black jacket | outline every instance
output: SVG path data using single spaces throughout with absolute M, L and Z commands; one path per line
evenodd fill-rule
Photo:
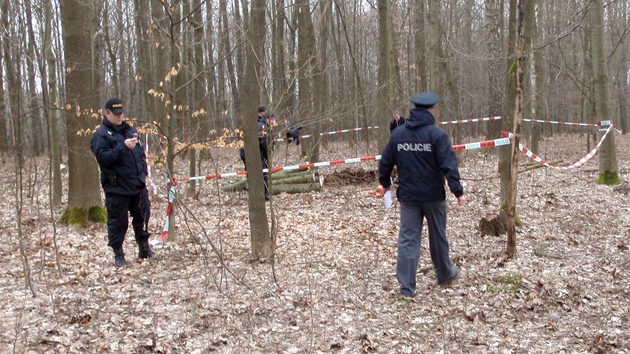
M 447 134 L 435 125 L 434 117 L 427 109 L 417 108 L 412 110 L 404 125 L 395 129 L 382 154 L 379 166 L 379 183 L 386 188 L 391 185 L 390 177 L 394 164 L 397 168 L 399 184 L 397 191 L 398 200 L 402 202 L 423 202 L 444 200 L 446 196 L 444 185 L 444 179 L 446 178 L 451 191 L 457 198 L 464 193 L 460 180 L 457 159 L 449 138 Z
M 409 118 L 402 116 L 401 115 L 398 121 L 397 120 L 392 118 L 390 121 L 389 128 L 391 134 L 397 127 L 404 125 L 406 121 Z
M 101 171 L 101 184 L 105 193 L 110 193 L 122 195 L 138 195 L 146 186 L 146 177 L 148 173 L 148 167 L 146 161 L 146 156 L 142 146 L 139 142 L 133 150 L 125 147 L 124 140 L 132 137 L 136 130 L 125 121 L 119 126 L 112 125 L 108 120 L 104 118 L 102 124 L 93 135 L 91 141 L 91 149 L 95 156 Z

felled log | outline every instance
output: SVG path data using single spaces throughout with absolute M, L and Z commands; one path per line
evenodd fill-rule
M 323 176 L 320 176 L 317 171 L 307 170 L 305 171 L 282 171 L 270 174 L 271 183 L 273 187 L 284 185 L 305 184 L 319 184 L 319 190 L 323 184 Z M 245 177 L 240 180 L 230 184 L 225 185 L 221 187 L 222 191 L 239 191 L 247 189 L 247 178 Z
M 307 183 L 285 184 L 272 184 L 270 191 L 271 195 L 275 195 L 283 193 L 304 193 L 312 191 L 318 191 L 322 189 L 322 184 L 318 182 L 311 183 Z

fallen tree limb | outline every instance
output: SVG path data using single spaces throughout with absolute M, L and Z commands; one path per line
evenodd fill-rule
M 532 163 L 534 164 L 529 164 L 519 171 L 519 173 L 525 172 L 536 169 L 544 167 L 546 167 L 545 165 L 538 163 Z M 552 166 L 557 165 L 563 162 L 563 160 L 556 160 L 558 161 L 548 162 L 547 163 L 547 164 Z

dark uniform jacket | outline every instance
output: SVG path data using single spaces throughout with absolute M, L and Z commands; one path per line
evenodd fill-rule
M 446 178 L 451 192 L 457 197 L 463 195 L 463 188 L 460 182 L 456 156 L 448 136 L 444 131 L 437 127 L 433 116 L 428 110 L 421 108 L 414 108 L 404 125 L 395 129 L 382 154 L 379 167 L 379 183 L 386 188 L 391 185 L 390 175 L 394 165 L 397 167 L 399 186 L 397 190 L 397 197 L 400 202 L 424 202 L 444 200 L 446 196 L 444 185 L 444 179 Z
M 110 193 L 122 195 L 136 195 L 140 193 L 143 188 L 146 188 L 146 177 L 148 173 L 145 153 L 142 145 L 138 143 L 134 149 L 130 149 L 124 144 L 124 140 L 132 137 L 136 130 L 125 121 L 119 126 L 112 125 L 108 120 L 104 118 L 102 124 L 93 135 L 91 141 L 91 149 L 95 156 L 99 165 L 101 172 L 101 184 L 105 193 Z
M 404 125 L 407 119 L 406 117 L 402 116 L 399 117 L 398 121 L 395 119 L 391 119 L 390 121 L 389 128 L 391 134 L 397 127 Z

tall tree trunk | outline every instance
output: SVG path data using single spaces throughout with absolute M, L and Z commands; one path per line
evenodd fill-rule
M 412 92 L 420 92 L 429 90 L 427 73 L 427 64 L 426 53 L 428 53 L 426 46 L 425 14 L 426 10 L 426 1 L 422 0 L 414 0 L 413 15 L 414 18 L 413 25 L 414 30 L 413 35 L 416 71 L 414 73 L 414 83 Z
M 38 75 L 36 71 L 36 64 L 41 62 L 41 58 L 40 51 L 35 48 L 36 40 L 33 24 L 33 18 L 31 0 L 24 0 L 24 5 L 27 34 L 27 51 L 28 55 L 31 59 L 26 61 L 28 77 L 27 81 L 29 90 L 28 99 L 29 112 L 28 116 L 28 130 L 25 136 L 29 137 L 28 145 L 32 147 L 32 153 L 36 156 L 42 155 L 44 151 L 44 147 L 47 142 L 47 137 L 44 133 L 44 120 L 41 115 L 38 91 L 36 81 Z
M 11 44 L 9 40 L 3 40 L 2 45 L 0 61 L 0 70 L 4 70 L 7 80 L 6 85 L 11 89 L 7 91 L 5 96 L 4 83 L 5 75 L 0 75 L 0 89 L 0 110 L 1 115 L 0 120 L 0 154 L 4 158 L 9 152 L 9 144 L 7 127 L 11 124 L 12 108 L 10 102 L 16 99 L 11 96 L 18 94 L 14 87 L 17 83 L 15 79 L 11 79 L 15 76 L 14 60 L 11 60 Z M 2 33 L 10 33 L 9 18 L 11 15 L 9 5 L 11 0 L 2 0 L 0 3 L 0 17 Z M 5 102 L 9 102 L 7 106 Z
M 259 260 L 272 259 L 275 251 L 275 245 L 269 229 L 264 198 L 263 174 L 260 162 L 260 153 L 257 134 L 256 107 L 252 102 L 259 102 L 260 92 L 264 82 L 263 65 L 264 56 L 259 54 L 264 52 L 264 46 L 266 30 L 265 22 L 266 0 L 252 0 L 251 19 L 248 25 L 246 51 L 247 55 L 246 60 L 245 73 L 246 81 L 243 86 L 243 101 L 251 104 L 244 109 L 245 115 L 243 128 L 247 170 L 247 178 L 249 187 L 248 200 L 252 258 Z
M 613 121 L 613 117 L 611 105 L 610 85 L 607 54 L 605 50 L 604 29 L 604 19 L 603 0 L 593 0 L 589 9 L 592 28 L 592 49 L 591 53 L 592 57 L 594 81 L 596 114 L 603 120 Z M 599 153 L 599 174 L 597 182 L 601 184 L 614 185 L 622 183 L 618 173 L 615 138 L 614 131 L 608 135 L 601 147 Z
M 318 50 L 316 56 L 316 62 L 314 76 L 314 105 L 316 116 L 326 115 L 333 110 L 330 109 L 329 91 L 328 68 L 328 42 L 330 34 L 330 25 L 332 22 L 332 0 L 323 0 L 320 4 L 320 13 L 322 26 L 320 28 L 320 39 L 318 45 Z M 316 144 L 311 155 L 311 161 L 316 162 L 320 161 L 320 148 L 321 144 Z M 314 133 L 317 137 L 321 132 L 321 122 L 319 119 L 314 126 Z M 313 42 L 315 42 L 314 32 L 313 34 Z
M 230 90 L 232 94 L 232 98 L 234 103 L 234 114 L 237 122 L 230 122 L 232 127 L 243 127 L 242 113 L 243 107 L 241 107 L 241 97 L 237 80 L 237 71 L 234 65 L 234 57 L 232 53 L 239 51 L 239 48 L 235 51 L 232 47 L 230 38 L 228 14 L 227 11 L 227 0 L 219 0 L 219 12 L 222 19 L 221 24 L 222 26 L 221 31 L 220 42 L 224 52 L 229 84 L 231 85 Z M 254 102 L 258 102 L 257 98 Z M 238 55 L 236 57 L 238 61 Z
M 517 36 L 516 59 L 515 85 L 516 91 L 514 107 L 512 132 L 514 133 L 513 141 L 510 147 L 510 169 L 509 190 L 508 194 L 506 219 L 507 243 L 506 252 L 509 257 L 514 257 L 516 254 L 516 210 L 517 190 L 518 164 L 520 133 L 520 125 L 522 113 L 522 107 L 524 94 L 523 89 L 523 76 L 524 58 L 523 54 L 524 40 L 523 10 L 522 1 L 534 1 L 532 0 L 519 0 L 516 11 L 517 13 Z
M 272 80 L 273 84 L 272 99 L 277 109 L 278 114 L 281 119 L 283 118 L 289 121 L 295 121 L 288 109 L 288 102 L 289 94 L 288 90 L 289 84 L 286 72 L 286 64 L 285 27 L 286 17 L 285 0 L 276 0 L 272 2 L 275 6 L 273 13 L 275 16 L 272 23 L 272 49 L 271 51 L 273 60 L 272 63 Z
M 154 81 L 151 72 L 156 63 L 151 61 L 151 43 L 152 45 L 150 30 L 151 23 L 149 2 L 142 0 L 134 0 L 134 23 L 136 39 L 137 61 L 136 73 L 138 78 L 137 83 L 138 90 L 142 93 L 139 100 L 133 104 L 139 112 L 145 112 L 146 116 L 145 120 L 152 121 L 156 119 L 152 108 L 155 104 L 153 99 L 145 94 L 154 87 L 148 84 Z
M 438 0 L 428 0 L 429 35 L 430 51 L 429 70 L 428 86 L 429 90 L 443 97 L 443 88 L 441 84 L 440 72 L 441 49 L 441 45 L 439 25 L 441 2 Z
M 506 99 L 503 110 L 503 117 L 501 120 L 502 130 L 511 132 L 514 124 L 514 116 L 517 91 L 516 84 L 517 64 L 514 59 L 516 50 L 517 31 L 516 18 L 516 12 L 517 0 L 510 0 L 509 9 L 509 15 L 508 46 L 507 57 L 509 58 L 505 82 Z M 511 167 L 511 150 L 506 146 L 499 148 L 499 163 L 498 167 L 500 178 L 500 193 L 501 209 L 507 208 L 507 203 L 510 185 Z
M 56 60 L 55 55 L 52 49 L 52 1 L 45 1 L 44 17 L 45 27 L 44 41 L 45 69 L 46 73 L 42 72 L 42 78 L 46 77 L 47 81 L 46 99 L 44 102 L 44 108 L 48 111 L 47 115 L 49 144 L 49 152 L 52 177 L 52 197 L 51 203 L 53 207 L 57 207 L 61 204 L 62 198 L 62 190 L 61 167 L 60 169 L 61 159 L 59 120 L 58 107 L 55 107 L 59 100 L 57 76 L 56 71 Z
M 378 21 L 379 25 L 378 62 L 378 103 L 375 111 L 380 125 L 384 127 L 388 126 L 389 120 L 395 110 L 395 103 L 393 95 L 394 86 L 393 73 L 393 63 L 395 59 L 393 51 L 393 29 L 392 10 L 393 3 L 389 0 L 378 0 Z M 378 151 L 382 151 L 387 143 L 389 136 L 387 129 L 381 129 L 378 138 Z
M 534 49 L 532 53 L 529 54 L 530 66 L 531 70 L 530 75 L 531 88 L 530 92 L 531 102 L 530 118 L 535 119 L 546 119 L 546 115 L 543 115 L 544 107 L 544 97 L 543 92 L 545 92 L 542 67 L 542 56 L 541 51 L 535 49 L 536 44 L 539 38 L 538 24 L 539 22 L 541 9 L 538 0 L 531 0 L 527 2 L 526 15 L 526 25 L 529 29 L 526 31 L 529 35 L 530 40 L 529 47 L 525 50 Z M 542 128 L 541 123 L 531 122 L 531 132 L 530 147 L 533 152 L 539 153 L 539 143 L 541 136 Z
M 316 60 L 315 53 L 316 43 L 314 30 L 310 10 L 309 0 L 297 0 L 296 4 L 298 9 L 297 21 L 298 27 L 298 49 L 297 63 L 298 69 L 298 97 L 300 117 L 310 117 L 313 113 L 313 77 L 315 69 Z M 314 162 L 313 153 L 320 143 L 320 138 L 310 139 L 307 143 L 309 147 L 308 153 L 310 162 Z M 319 132 L 312 131 L 315 137 L 319 137 Z
M 487 112 L 489 116 L 497 116 L 502 112 L 503 106 L 503 89 L 505 84 L 504 79 L 504 63 L 503 59 L 505 51 L 503 45 L 504 37 L 503 4 L 504 0 L 485 0 L 485 8 L 487 19 L 486 25 L 487 39 L 487 50 L 490 58 L 487 63 L 488 81 L 486 98 Z M 495 139 L 500 136 L 501 126 L 501 121 L 491 121 L 487 125 L 486 139 Z
M 84 131 L 89 131 L 94 128 L 96 122 L 92 117 L 92 108 L 98 107 L 97 96 L 86 94 L 92 92 L 97 92 L 98 78 L 94 71 L 95 57 L 97 53 L 92 52 L 90 48 L 95 48 L 93 41 L 95 32 L 94 1 L 74 0 L 62 0 L 61 7 L 66 75 L 66 97 L 67 107 L 66 111 L 67 123 L 66 135 L 68 143 L 68 161 L 69 181 L 67 213 L 74 214 L 74 210 L 82 210 L 86 218 L 88 209 L 95 206 L 102 207 L 101 194 L 94 192 L 100 190 L 98 166 L 90 150 L 90 135 L 77 133 Z M 77 220 L 71 215 L 66 214 L 68 224 L 80 224 L 85 220 Z

